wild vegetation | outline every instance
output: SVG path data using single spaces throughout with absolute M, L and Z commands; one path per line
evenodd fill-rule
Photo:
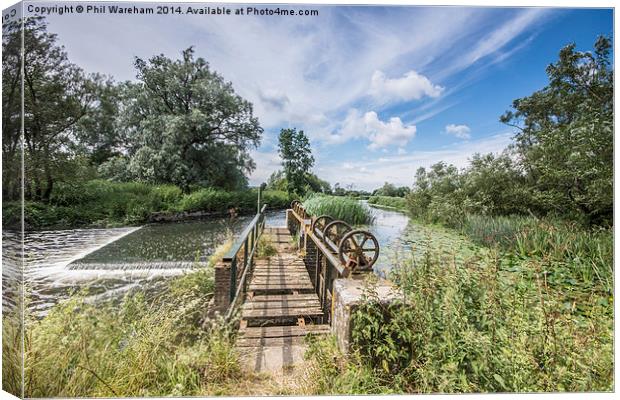
M 609 68 L 610 40 L 600 36 L 591 52 L 577 52 L 572 44 L 561 50 L 559 60 L 547 68 L 550 85 L 525 98 L 517 100 L 501 120 L 517 128 L 516 144 L 500 155 L 475 155 L 463 171 L 441 162 L 417 171 L 413 189 L 406 197 L 408 211 L 425 224 L 438 223 L 456 230 L 466 237 L 466 248 L 428 239 L 423 257 L 398 254 L 392 261 L 391 279 L 402 289 L 403 300 L 384 305 L 368 285 L 366 299 L 353 315 L 352 355 L 342 356 L 329 338 L 316 342 L 308 355 L 311 359 L 309 379 L 320 394 L 379 393 L 613 391 L 613 188 L 613 72 Z M 390 201 L 374 197 L 373 203 Z
M 256 213 L 257 189 L 248 189 L 233 192 L 210 188 L 197 189 L 187 194 L 183 193 L 178 186 L 170 185 L 156 185 L 134 182 L 115 182 L 104 180 L 93 180 L 82 183 L 58 184 L 48 202 L 26 202 L 24 211 L 26 228 L 31 229 L 78 227 L 105 227 L 146 223 L 153 213 L 174 214 L 184 212 L 227 213 L 230 208 L 234 208 L 241 213 Z M 3 204 L 3 218 L 5 228 L 19 228 L 21 223 L 21 202 L 9 202 Z M 291 199 L 286 192 L 267 190 L 262 193 L 261 202 L 275 209 L 281 209 L 289 206 Z
M 303 202 L 303 206 L 308 213 L 313 216 L 329 215 L 336 220 L 341 220 L 353 225 L 365 225 L 370 224 L 373 220 L 373 216 L 369 209 L 358 201 L 354 199 L 346 197 L 339 197 L 320 194 L 313 194 Z
M 368 203 L 376 206 L 385 207 L 399 210 L 403 211 L 407 210 L 407 201 L 402 197 L 397 197 L 378 195 L 373 195 L 368 199 Z
M 206 314 L 213 291 L 213 264 L 230 246 L 231 241 L 218 249 L 207 265 L 197 265 L 197 270 L 170 280 L 160 292 L 146 294 L 140 292 L 128 294 L 120 303 L 111 301 L 94 304 L 79 294 L 57 306 L 43 319 L 27 319 L 25 341 L 25 396 L 30 397 L 112 397 L 182 395 L 217 393 L 225 382 L 240 378 L 239 364 L 233 348 L 234 336 L 228 325 L 218 320 L 208 320 Z M 3 346 L 13 340 L 12 332 L 4 329 Z
M 609 68 L 611 43 L 608 38 L 600 37 L 595 44 L 593 53 L 575 51 L 574 44 L 561 49 L 559 60 L 548 67 L 549 85 L 527 97 L 516 100 L 513 104 L 514 111 L 509 111 L 500 119 L 517 129 L 516 144 L 500 155 L 475 155 L 467 168 L 461 170 L 441 162 L 431 166 L 429 170 L 421 168 L 416 172 L 414 188 L 407 197 L 413 214 L 428 221 L 458 226 L 466 214 L 477 214 L 487 216 L 510 215 L 514 214 L 557 217 L 589 226 L 608 226 L 612 224 L 613 206 L 613 71 Z

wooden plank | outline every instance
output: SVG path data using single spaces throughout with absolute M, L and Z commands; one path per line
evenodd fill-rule
M 286 290 L 313 290 L 314 288 L 310 282 L 307 284 L 285 284 L 287 283 L 279 284 L 250 284 L 250 290 L 255 292 L 260 291 L 266 291 L 271 290 L 275 291 Z
M 301 345 L 305 343 L 305 336 L 293 336 L 289 337 L 265 338 L 247 338 L 249 339 L 241 338 L 237 339 L 236 345 L 239 347 L 253 347 L 257 348 L 264 347 L 280 347 L 290 345 Z
M 274 277 L 268 278 L 270 277 L 255 277 L 251 279 L 251 284 L 258 284 L 256 285 L 265 284 L 283 284 L 285 283 L 290 285 L 299 284 L 303 285 L 312 284 L 308 277 L 298 278 L 288 276 L 290 277 L 284 277 L 277 279 Z
M 246 338 L 246 339 L 263 337 L 267 338 L 274 337 L 297 336 L 304 336 L 310 333 L 319 334 L 329 333 L 331 328 L 329 324 L 306 324 L 304 328 L 297 325 L 289 326 L 252 327 L 248 327 L 239 330 L 239 337 Z
M 301 307 L 297 308 L 284 308 L 260 310 L 252 310 L 246 309 L 242 310 L 242 319 L 253 318 L 274 318 L 289 317 L 312 316 L 322 316 L 323 314 L 322 309 L 315 307 Z
M 313 285 L 308 281 L 303 282 L 299 281 L 294 282 L 288 281 L 252 281 L 249 285 L 260 286 L 279 286 L 286 285 L 291 287 L 291 290 L 295 290 L 298 289 L 294 286 L 299 286 L 300 289 L 303 289 L 307 287 Z M 294 292 L 290 294 L 295 294 Z
M 301 293 L 299 294 L 280 294 L 258 295 L 254 295 L 253 300 L 251 301 L 258 302 L 278 302 L 285 301 L 290 300 L 288 301 L 305 300 L 311 300 L 318 299 L 318 297 L 315 293 L 305 294 Z
M 260 270 L 254 271 L 253 276 L 290 276 L 294 277 L 301 276 L 305 276 L 310 277 L 307 271 L 299 269 L 295 270 L 276 270 L 272 271 L 266 270 Z
M 317 298 L 312 300 L 300 300 L 292 301 L 270 302 L 251 302 L 243 304 L 242 309 L 254 309 L 252 310 L 265 309 L 290 308 L 309 307 L 320 308 L 320 304 Z

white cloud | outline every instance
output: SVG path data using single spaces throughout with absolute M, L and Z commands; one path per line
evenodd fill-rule
M 441 94 L 444 88 L 438 85 L 434 85 L 428 78 L 412 70 L 403 75 L 403 77 L 391 79 L 386 77 L 382 71 L 377 70 L 372 74 L 370 91 L 371 95 L 377 99 L 384 102 L 418 100 L 426 96 L 435 98 Z
M 134 79 L 133 56 L 147 57 L 160 53 L 177 58 L 181 49 L 195 44 L 196 55 L 204 57 L 212 68 L 233 84 L 236 91 L 254 104 L 254 112 L 265 129 L 278 128 L 287 123 L 306 129 L 311 135 L 326 125 L 325 119 L 312 117 L 325 115 L 330 119 L 351 107 L 369 93 L 369 78 L 375 72 L 397 70 L 405 64 L 411 71 L 400 78 L 392 79 L 378 75 L 376 84 L 393 96 L 412 99 L 437 93 L 438 86 L 424 82 L 427 78 L 413 71 L 436 70 L 434 62 L 457 44 L 474 36 L 487 13 L 480 8 L 385 8 L 377 14 L 378 8 L 349 8 L 320 6 L 320 18 L 279 19 L 238 16 L 210 19 L 206 25 L 202 18 L 186 16 L 148 16 L 132 15 L 130 19 L 109 15 L 81 14 L 67 24 L 64 16 L 49 16 L 50 30 L 59 34 L 59 40 L 67 48 L 70 58 L 88 71 L 112 74 L 119 80 Z
M 447 133 L 456 136 L 457 138 L 466 139 L 470 139 L 471 135 L 470 134 L 471 130 L 470 129 L 467 125 L 460 125 L 450 124 L 445 127 L 446 134 Z
M 343 186 L 350 183 L 355 183 L 360 189 L 371 190 L 381 186 L 386 180 L 399 186 L 412 186 L 415 172 L 420 166 L 427 168 L 440 161 L 452 164 L 459 168 L 467 167 L 469 160 L 475 153 L 485 154 L 490 153 L 498 154 L 512 143 L 512 133 L 501 133 L 483 139 L 458 143 L 442 149 L 427 151 L 412 151 L 405 155 L 388 155 L 369 160 L 349 160 L 331 164 L 324 163 L 321 172 L 321 177 L 333 184 L 339 181 Z M 345 169 L 339 167 L 344 165 L 348 167 Z
M 251 175 L 251 184 L 259 184 L 267 181 L 271 173 L 281 168 L 281 160 L 276 150 L 269 152 L 254 151 L 251 154 L 252 159 L 256 162 L 256 168 Z
M 417 129 L 415 125 L 406 125 L 397 117 L 393 117 L 386 121 L 380 120 L 376 112 L 370 111 L 362 115 L 358 109 L 351 109 L 345 119 L 340 130 L 335 134 L 330 135 L 328 140 L 333 143 L 343 143 L 349 140 L 359 138 L 366 138 L 371 142 L 367 147 L 373 150 L 380 149 L 393 145 L 401 147 L 405 146 L 415 135 Z
M 290 102 L 288 96 L 282 91 L 275 89 L 269 89 L 265 90 L 260 90 L 258 95 L 261 101 L 266 107 L 270 109 L 279 111 L 283 111 Z

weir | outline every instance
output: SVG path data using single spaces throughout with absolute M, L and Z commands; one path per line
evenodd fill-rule
M 338 326 L 349 329 L 348 322 L 336 321 L 333 316 L 349 318 L 350 313 L 334 311 L 335 303 L 334 286 L 340 286 L 345 291 L 357 286 L 365 275 L 372 272 L 372 268 L 379 255 L 379 242 L 369 231 L 354 229 L 343 221 L 336 221 L 329 216 L 310 217 L 299 201 L 294 201 L 286 212 L 286 225 L 279 227 L 265 227 L 264 222 L 265 205 L 240 236 L 229 252 L 215 267 L 215 293 L 211 311 L 220 313 L 228 320 L 239 320 L 239 331 L 237 347 L 246 365 L 255 371 L 272 370 L 301 361 L 304 349 L 304 337 L 310 334 L 338 333 Z M 258 258 L 257 249 L 262 236 L 263 243 L 270 243 L 276 250 L 274 255 Z M 335 285 L 336 280 L 345 280 L 345 284 Z M 339 342 L 347 343 L 346 338 Z

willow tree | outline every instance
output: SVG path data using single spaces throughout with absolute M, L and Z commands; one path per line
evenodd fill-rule
M 193 184 L 234 189 L 247 184 L 246 174 L 256 168 L 248 152 L 259 145 L 263 130 L 253 112 L 252 104 L 235 93 L 231 83 L 212 70 L 204 59 L 194 57 L 194 50 L 190 47 L 182 52 L 182 59 L 173 60 L 163 55 L 158 55 L 146 60 L 135 58 L 138 82 L 130 86 L 127 98 L 129 102 L 121 124 L 127 131 L 127 178 L 153 183 L 173 183 L 186 190 Z M 123 166 L 117 158 L 109 161 Z

